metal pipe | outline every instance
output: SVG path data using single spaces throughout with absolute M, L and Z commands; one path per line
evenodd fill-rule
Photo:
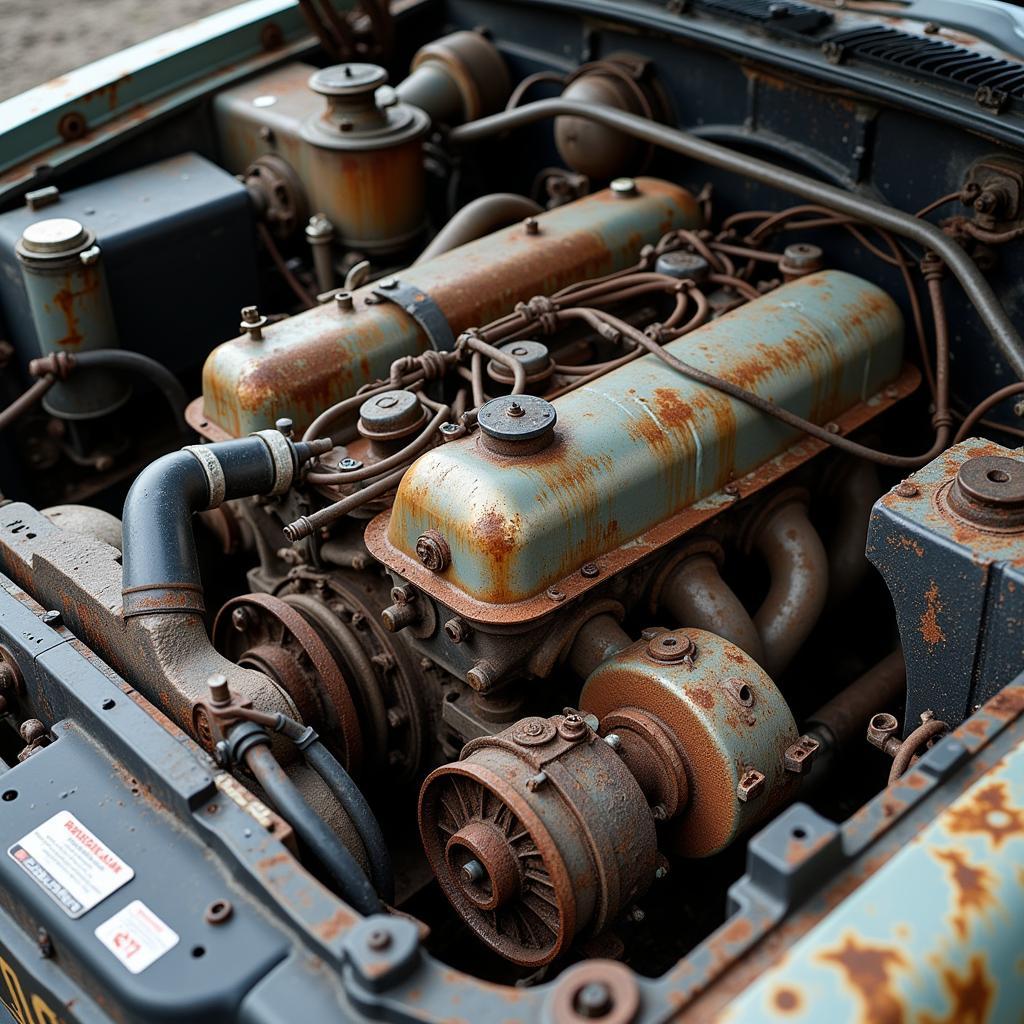
M 759 663 L 763 663 L 764 655 L 761 639 L 753 620 L 737 596 L 721 577 L 715 557 L 707 553 L 698 553 L 682 561 L 664 582 L 661 594 L 661 603 L 679 626 L 701 628 L 727 639 L 742 649 Z
M 811 632 L 825 606 L 828 581 L 828 560 L 823 544 L 808 517 L 806 505 L 798 498 L 779 505 L 758 525 L 752 544 L 768 564 L 771 580 L 768 593 L 753 617 L 764 649 L 762 666 L 776 679 L 785 669 Z
M 353 856 L 330 828 L 313 809 L 287 775 L 267 745 L 252 745 L 244 754 L 245 763 L 273 805 L 292 826 L 297 834 L 337 884 L 341 895 L 360 913 L 366 915 L 381 912 L 381 904 L 367 877 Z
M 476 142 L 538 121 L 566 115 L 585 118 L 626 133 L 667 150 L 803 198 L 809 202 L 818 203 L 914 242 L 938 254 L 964 289 L 1014 373 L 1024 379 L 1024 342 L 988 281 L 963 247 L 933 224 L 902 211 L 698 137 L 693 134 L 608 107 L 555 98 L 537 101 L 454 128 L 448 137 L 454 145 Z
M 634 642 L 620 625 L 617 619 L 610 614 L 604 613 L 590 619 L 578 631 L 567 656 L 568 665 L 581 679 L 587 679 L 593 670 L 605 660 Z
M 804 730 L 811 731 L 829 753 L 838 753 L 863 741 L 868 721 L 877 712 L 896 706 L 904 697 L 906 684 L 906 667 L 902 651 L 897 649 L 868 670 L 833 698 L 808 717 Z
M 293 443 L 277 430 L 266 430 L 250 437 L 209 445 L 196 445 L 161 457 L 139 473 L 126 498 L 122 516 L 123 538 L 123 597 L 125 618 L 162 613 L 204 613 L 204 604 L 192 523 L 193 513 L 218 506 L 226 500 L 263 494 L 281 494 L 289 488 L 299 467 L 315 455 L 330 449 L 330 440 Z
M 537 215 L 543 212 L 543 208 L 531 199 L 512 193 L 494 193 L 477 198 L 463 207 L 454 214 L 421 253 L 413 265 L 440 255 L 501 228 Z

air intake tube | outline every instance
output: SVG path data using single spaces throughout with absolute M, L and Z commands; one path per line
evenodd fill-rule
M 137 477 L 126 498 L 123 513 L 123 614 L 126 619 L 154 614 L 191 612 L 203 615 L 205 609 L 191 519 L 196 512 L 217 507 L 227 500 L 256 495 L 279 495 L 288 490 L 302 464 L 331 448 L 330 439 L 293 443 L 278 430 L 269 429 L 244 438 L 208 445 L 192 445 L 154 461 Z

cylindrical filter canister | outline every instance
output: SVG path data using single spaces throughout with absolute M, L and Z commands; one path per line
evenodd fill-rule
M 118 346 L 117 333 L 100 250 L 94 233 L 75 220 L 68 218 L 51 218 L 33 223 L 25 229 L 16 247 L 40 354 L 44 356 L 61 352 L 73 354 Z M 72 380 L 57 383 L 43 399 L 43 407 L 50 415 L 69 420 L 93 419 L 114 411 L 130 398 L 131 386 L 116 374 L 99 369 L 77 371 Z

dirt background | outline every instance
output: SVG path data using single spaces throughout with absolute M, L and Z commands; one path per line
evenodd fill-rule
M 0 0 L 0 101 L 45 81 L 136 43 L 236 4 L 239 0 Z

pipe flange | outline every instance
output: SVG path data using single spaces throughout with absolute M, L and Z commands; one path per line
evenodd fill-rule
M 278 430 L 270 428 L 254 432 L 250 435 L 260 438 L 267 448 L 270 454 L 274 469 L 274 483 L 272 489 L 266 493 L 275 496 L 283 494 L 291 487 L 295 474 L 295 461 L 293 447 L 286 437 Z
M 208 503 L 204 511 L 209 511 L 222 505 L 225 499 L 226 491 L 226 481 L 224 471 L 217 457 L 209 447 L 204 445 L 192 445 L 182 448 L 195 457 L 202 467 L 206 476 L 209 492 Z

